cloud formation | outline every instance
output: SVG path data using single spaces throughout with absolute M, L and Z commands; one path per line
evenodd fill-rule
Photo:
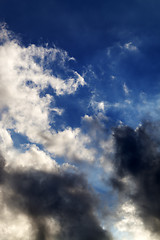
M 76 240 L 87 239 L 99 239 L 106 240 L 111 239 L 106 231 L 101 228 L 98 221 L 94 215 L 94 211 L 97 204 L 97 200 L 96 197 L 88 185 L 83 176 L 78 174 L 59 171 L 54 173 L 51 173 L 43 171 L 39 171 L 34 169 L 17 171 L 10 168 L 4 169 L 4 160 L 1 155 L 1 198 L 3 198 L 3 202 L 1 202 L 1 214 L 5 207 L 16 215 L 23 214 L 27 216 L 29 223 L 29 229 L 33 224 L 34 232 L 32 228 L 33 235 L 32 239 L 42 240 L 53 239 L 53 234 L 56 234 L 55 239 L 71 239 Z M 56 221 L 59 228 L 56 233 L 48 232 L 47 219 L 52 219 Z M 17 236 L 13 236 L 13 238 L 20 239 L 17 232 Z
M 122 62 L 126 63 L 128 58 L 134 58 L 141 55 L 141 50 L 135 42 L 129 41 L 121 45 L 117 44 L 105 51 L 105 56 L 110 64 L 108 75 L 110 80 L 110 85 L 115 84 L 115 91 L 112 96 L 115 101 L 106 100 L 94 90 L 99 82 L 101 91 L 108 97 L 105 86 L 98 81 L 97 72 L 92 80 L 96 78 L 96 83 L 92 82 L 86 84 L 87 72 L 84 79 L 77 71 L 70 69 L 70 61 L 75 59 L 69 57 L 67 53 L 59 49 L 33 45 L 23 46 L 11 32 L 2 24 L 0 32 L 0 167 L 0 238 L 9 240 L 16 239 L 48 240 L 52 239 L 61 240 L 86 240 L 91 239 L 108 240 L 112 239 L 107 229 L 111 231 L 116 240 L 121 240 L 126 238 L 137 239 L 138 234 L 144 233 L 140 240 L 158 239 L 153 233 L 159 233 L 160 211 L 158 204 L 160 198 L 158 189 L 160 180 L 159 122 L 145 122 L 135 130 L 128 126 L 124 126 L 120 118 L 123 114 L 128 119 L 130 112 L 139 114 L 138 119 L 156 103 L 160 103 L 158 95 L 150 103 L 145 94 L 138 95 L 140 100 L 134 102 L 133 89 L 126 79 L 113 72 L 121 67 Z M 76 115 L 79 104 L 84 95 L 88 96 L 80 103 L 85 110 L 78 115 L 79 121 L 75 128 L 65 121 L 65 112 L 69 109 L 71 102 L 75 100 L 74 106 L 68 113 L 70 119 L 70 114 Z M 112 127 L 115 123 L 114 118 L 121 125 L 115 129 L 112 136 Z M 115 100 L 114 97 L 120 89 L 123 98 Z M 57 128 L 57 117 L 63 119 Z M 85 91 L 79 88 L 85 86 Z M 87 105 L 83 104 L 87 98 Z M 117 110 L 120 114 L 117 118 Z M 91 77 L 95 74 L 93 70 Z M 107 82 L 104 74 L 105 84 Z M 110 178 L 112 184 L 108 183 Z
M 51 108 L 51 102 L 53 107 L 54 100 L 53 96 L 46 94 L 41 97 L 41 93 L 50 86 L 51 86 L 56 95 L 73 94 L 79 86 L 83 86 L 85 83 L 83 78 L 76 72 L 66 68 L 66 73 L 68 70 L 68 78 L 63 79 L 53 74 L 51 70 L 51 66 L 53 67 L 55 63 L 58 64 L 61 69 L 65 68 L 65 62 L 69 61 L 69 58 L 66 52 L 55 48 L 39 47 L 32 45 L 27 47 L 21 46 L 17 39 L 12 39 L 12 35 L 2 24 L 0 35 L 1 44 L 0 49 L 0 75 L 1 79 L 0 92 L 0 106 L 3 111 L 2 121 L 4 126 L 7 128 L 12 128 L 16 131 L 27 136 L 32 141 L 40 141 L 39 131 L 49 131 L 49 112 L 53 110 L 55 114 L 59 112 L 58 107 L 56 113 L 54 110 L 56 106 Z M 69 77 L 69 71 L 71 72 Z
M 86 85 L 84 79 L 76 71 L 69 69 L 67 63 L 71 60 L 65 51 L 56 48 L 40 47 L 33 45 L 26 47 L 22 45 L 6 27 L 2 23 L 0 33 L 0 132 L 0 147 L 1 151 L 0 158 L 0 216 L 1 220 L 0 229 L 0 238 L 9 240 L 13 239 L 36 240 L 48 240 L 52 239 L 63 240 L 87 240 L 89 239 L 110 240 L 111 238 L 108 232 L 102 228 L 97 215 L 98 210 L 98 196 L 89 184 L 87 180 L 75 166 L 68 163 L 69 161 L 75 162 L 84 160 L 90 162 L 94 161 L 95 155 L 95 151 L 88 147 L 91 141 L 90 137 L 79 128 L 73 129 L 70 127 L 57 131 L 50 125 L 56 115 L 62 115 L 64 111 L 56 106 L 55 96 L 61 97 L 67 94 L 74 94 L 78 87 Z M 57 156 L 63 158 L 67 163 L 59 165 L 55 160 Z M 16 139 L 16 135 L 20 140 L 20 147 L 15 147 Z M 25 138 L 25 144 L 21 143 L 21 138 Z
M 118 189 L 120 193 L 122 193 L 129 197 L 135 205 L 138 213 L 146 227 L 148 229 L 155 233 L 159 234 L 160 224 L 160 209 L 159 205 L 160 197 L 159 187 L 160 179 L 160 153 L 159 148 L 160 140 L 159 136 L 160 128 L 159 122 L 149 122 L 145 121 L 142 125 L 135 130 L 127 126 L 121 126 L 115 129 L 114 134 L 116 150 L 115 157 L 115 162 L 116 176 L 112 179 L 112 183 L 114 187 Z
M 1 24 L 0 37 L 0 94 L 0 108 L 1 112 L 0 116 L 1 134 L 1 148 L 13 147 L 10 131 L 11 130 L 26 137 L 31 143 L 42 144 L 48 151 L 53 153 L 58 156 L 66 157 L 71 160 L 75 159 L 82 160 L 93 160 L 93 153 L 86 149 L 86 142 L 90 140 L 80 132 L 80 129 L 75 129 L 70 128 L 57 132 L 49 125 L 54 123 L 54 116 L 63 114 L 63 109 L 57 108 L 54 95 L 59 96 L 74 94 L 79 86 L 84 86 L 85 84 L 84 78 L 74 70 L 73 70 L 68 67 L 68 63 L 71 59 L 66 52 L 56 48 L 51 48 L 40 46 L 31 45 L 27 47 L 21 45 L 13 33 L 6 29 L 5 24 Z M 48 88 L 52 89 L 51 93 L 47 92 Z

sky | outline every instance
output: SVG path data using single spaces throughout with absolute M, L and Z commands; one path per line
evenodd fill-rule
M 160 93 L 160 14 L 160 2 L 156 0 L 120 0 L 88 0 L 84 1 L 46 0 L 0 0 L 0 220 L 0 239 L 5 240 L 143 240 L 160 240 Z

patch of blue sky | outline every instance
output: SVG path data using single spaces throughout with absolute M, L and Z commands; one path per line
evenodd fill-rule
M 66 163 L 68 161 L 63 157 L 59 157 L 55 156 L 49 152 L 47 150 L 42 144 L 40 144 L 33 142 L 30 141 L 27 136 L 24 135 L 16 132 L 12 129 L 8 129 L 10 133 L 13 143 L 14 148 L 21 152 L 26 152 L 26 150 L 28 150 L 32 145 L 36 145 L 39 149 L 47 153 L 51 158 L 52 159 L 56 160 L 56 162 L 60 165 L 62 165 Z
M 27 79 L 29 80 L 26 80 L 25 85 L 26 83 L 26 86 L 30 87 L 28 88 L 33 88 L 37 87 L 37 83 L 36 85 L 31 79 Z
M 106 206 L 111 209 L 115 207 L 117 205 L 118 201 L 118 195 L 116 191 L 114 191 L 111 185 L 108 180 L 108 184 L 106 184 L 107 180 L 108 177 L 109 179 L 109 175 L 108 174 L 104 172 L 103 167 L 100 167 L 102 166 L 95 164 L 97 165 L 92 164 L 92 165 L 84 165 L 84 169 L 83 167 L 80 168 L 81 170 L 87 177 L 88 182 L 93 188 L 98 195 L 101 202 L 101 205 L 102 209 L 105 205 Z
M 150 54 L 147 53 L 147 51 L 143 51 L 143 40 L 142 44 L 137 46 L 132 44 L 132 42 L 127 43 L 122 45 L 116 44 L 111 48 L 109 47 L 102 51 L 99 51 L 99 53 L 94 55 L 94 58 L 90 62 L 88 69 L 88 72 L 86 69 L 86 76 L 88 79 L 89 83 L 93 89 L 96 88 L 97 94 L 100 94 L 106 100 L 111 102 L 122 99 L 124 94 L 122 90 L 122 86 L 125 82 L 131 91 L 135 95 L 145 92 L 150 95 L 158 93 L 160 85 L 159 84 L 159 65 L 157 60 L 152 61 Z
M 14 147 L 22 152 L 24 152 L 26 148 L 27 145 L 30 144 L 28 145 L 32 144 L 28 138 L 28 137 L 20 133 L 15 132 L 14 129 L 8 129 L 10 133 L 13 143 L 13 145 Z
M 26 149 L 30 148 L 31 145 L 36 145 L 39 149 L 48 153 L 49 154 L 47 150 L 45 149 L 43 145 L 32 141 L 32 143 L 27 136 L 22 134 L 15 131 L 13 130 L 15 129 L 8 129 L 10 133 L 10 135 L 12 139 L 14 148 L 21 152 L 25 152 L 26 150 Z
M 85 76 L 91 91 L 92 91 L 93 95 L 92 99 L 96 102 L 104 102 L 105 114 L 110 117 L 111 121 L 116 124 L 121 121 L 132 126 L 136 126 L 145 117 L 149 117 L 149 115 L 153 115 L 153 118 L 158 118 L 159 111 L 157 102 L 159 98 L 158 96 L 160 87 L 159 78 L 159 65 L 154 63 L 157 61 L 152 62 L 148 53 L 146 52 L 142 52 L 142 46 L 137 46 L 131 45 L 130 41 L 130 45 L 116 46 L 111 49 L 110 56 L 107 56 L 106 51 L 99 53 L 97 56 L 95 55 L 91 65 L 88 67 L 88 71 L 86 70 Z
M 91 114 L 91 112 L 89 112 L 89 105 L 91 94 L 87 86 L 83 86 L 85 87 L 79 87 L 79 88 L 74 94 L 61 96 L 54 96 L 55 102 L 57 107 L 60 108 L 64 109 L 63 115 L 63 119 L 62 120 L 61 116 L 56 116 L 55 119 L 56 126 L 58 127 L 59 124 L 61 122 L 64 127 L 69 126 L 73 127 L 71 128 L 79 127 L 81 124 L 81 118 L 86 114 Z
M 71 94 L 59 95 L 56 94 L 53 88 L 50 85 L 42 91 L 40 93 L 40 97 L 44 97 L 47 94 L 53 96 L 53 100 L 51 100 L 50 107 L 51 110 L 49 115 L 50 125 L 52 129 L 53 127 L 56 131 L 61 130 L 68 126 L 73 127 L 71 128 L 79 127 L 81 124 L 81 118 L 86 114 L 90 114 L 94 112 L 89 111 L 89 104 L 91 96 L 91 93 L 86 85 L 82 87 L 80 86 L 77 90 L 77 91 Z M 55 107 L 63 110 L 62 115 L 56 114 L 55 113 L 54 109 Z

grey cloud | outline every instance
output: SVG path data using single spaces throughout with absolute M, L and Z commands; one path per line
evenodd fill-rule
M 111 181 L 114 188 L 118 189 L 120 193 L 124 193 L 133 201 L 136 206 L 140 216 L 147 228 L 159 234 L 160 232 L 160 204 L 159 206 L 160 198 L 160 134 L 160 122 L 149 122 L 145 121 L 140 127 L 135 130 L 127 126 L 123 126 L 116 128 L 114 132 L 115 144 L 116 150 L 114 163 L 115 165 L 116 173 Z M 130 177 L 131 185 L 127 182 L 123 180 L 128 177 L 129 179 Z
M 61 240 L 87 240 L 91 239 L 107 240 L 111 239 L 107 231 L 103 230 L 94 214 L 97 204 L 97 199 L 93 192 L 88 185 L 84 177 L 74 173 L 64 173 L 54 174 L 41 171 L 30 170 L 24 171 L 5 170 L 4 165 L 4 159 L 1 155 L 0 159 L 2 164 L 1 171 L 2 175 L 1 187 L 5 188 L 3 195 L 3 199 L 11 211 L 19 211 L 27 215 L 36 229 L 36 240 L 44 240 L 48 239 L 47 234 L 47 228 L 44 218 L 52 218 L 59 222 L 61 227 L 60 232 L 56 234 L 56 239 Z

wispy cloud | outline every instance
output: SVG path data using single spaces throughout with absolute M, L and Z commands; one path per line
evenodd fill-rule
M 126 96 L 128 96 L 130 91 L 127 86 L 125 82 L 123 85 L 123 89 Z

